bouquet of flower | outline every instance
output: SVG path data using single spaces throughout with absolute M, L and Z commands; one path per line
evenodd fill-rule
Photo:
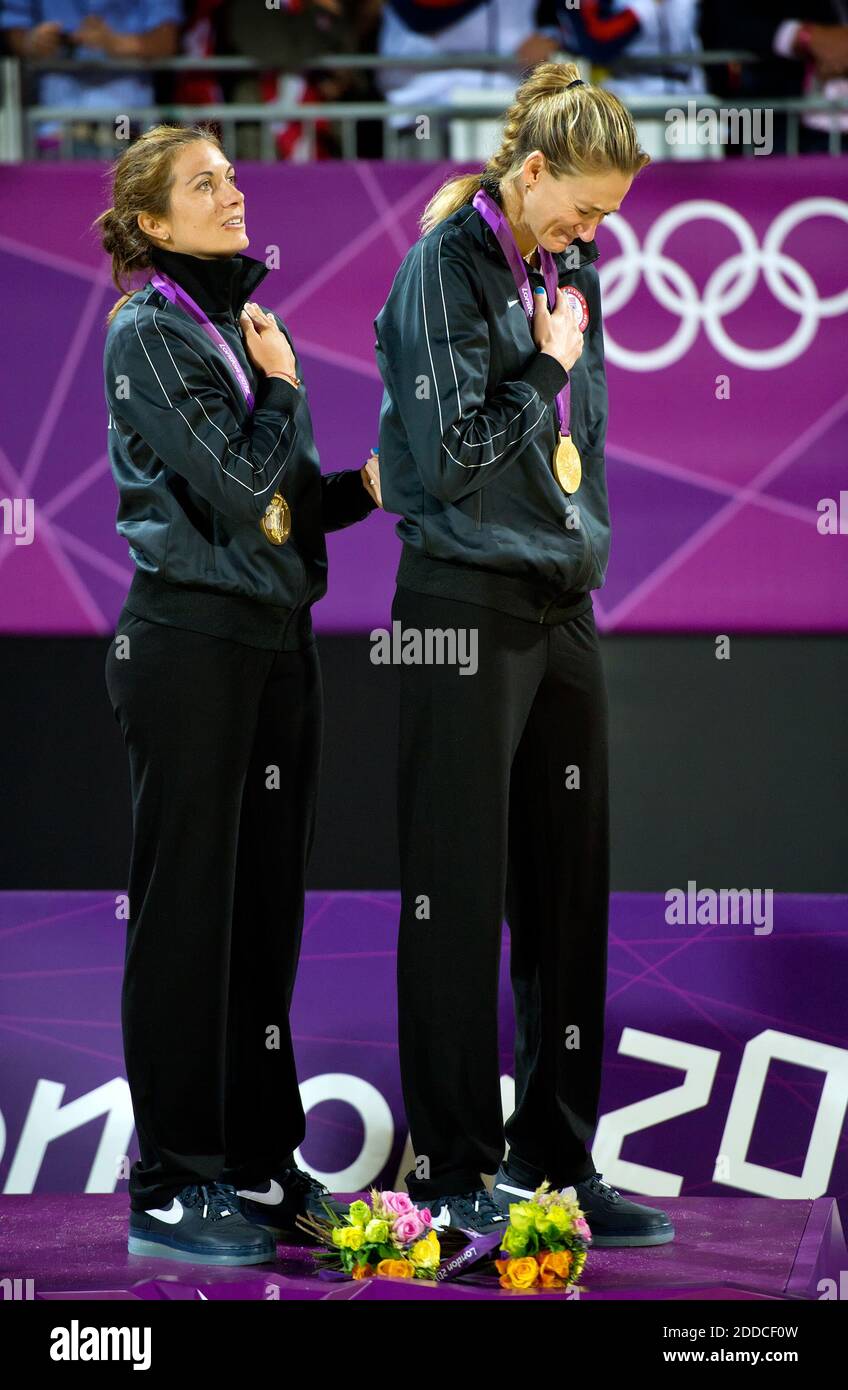
M 535 1191 L 532 1200 L 513 1203 L 509 1207 L 509 1224 L 500 1243 L 500 1257 L 493 1262 L 502 1288 L 510 1289 L 556 1289 L 577 1285 L 586 1260 L 591 1231 L 572 1190 L 552 1191 L 546 1181 Z
M 356 1280 L 379 1275 L 404 1278 L 432 1278 L 439 1266 L 441 1250 L 436 1231 L 432 1228 L 430 1209 L 418 1209 L 406 1193 L 383 1191 L 371 1188 L 370 1201 L 358 1200 L 351 1204 L 347 1215 L 326 1220 L 313 1217 L 298 1217 L 298 1225 L 327 1248 L 316 1256 L 333 1268 L 340 1268 Z

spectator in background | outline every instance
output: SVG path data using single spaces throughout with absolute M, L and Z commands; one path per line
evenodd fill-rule
M 664 59 L 663 55 L 697 53 L 701 47 L 698 31 L 698 0 L 581 0 L 576 9 L 562 0 L 542 0 L 538 12 L 542 28 L 550 34 L 557 25 L 560 48 L 593 64 L 593 78 L 627 102 L 635 121 L 640 142 L 653 159 L 680 157 L 690 159 L 721 155 L 722 149 L 687 143 L 670 145 L 665 115 L 649 118 L 640 115 L 640 105 L 656 104 L 657 98 L 673 97 L 669 105 L 678 106 L 706 91 L 705 76 L 701 65 Z M 623 58 L 651 58 L 661 55 L 651 67 L 616 72 L 616 61 Z
M 0 25 L 13 55 L 42 61 L 54 58 L 109 58 L 156 59 L 177 53 L 182 12 L 181 0 L 135 0 L 129 5 L 116 0 L 0 0 Z M 63 71 L 39 73 L 36 88 L 36 100 L 39 105 L 71 106 L 108 112 L 108 140 L 101 141 L 79 130 L 74 131 L 72 154 L 95 157 L 114 153 L 114 119 L 133 106 L 151 106 L 155 99 L 153 77 L 137 71 L 89 70 L 78 73 Z M 57 144 L 61 126 L 53 123 L 38 130 L 40 142 Z
M 724 48 L 754 51 L 760 59 L 760 63 L 736 65 L 710 71 L 713 86 L 724 95 L 737 95 L 748 98 L 794 96 L 817 91 L 831 99 L 848 100 L 848 8 L 847 0 L 751 0 L 742 8 L 733 0 L 702 0 L 701 35 L 706 48 Z M 844 151 L 848 137 L 848 114 L 819 112 L 802 117 L 798 143 L 800 152 L 820 152 L 828 149 L 830 132 L 834 125 L 840 132 L 840 146 Z M 779 115 L 775 118 L 774 151 L 785 152 L 787 145 L 787 118 Z
M 257 58 L 268 64 L 262 71 L 241 75 L 228 87 L 230 100 L 251 103 L 285 101 L 295 105 L 372 99 L 374 85 L 362 70 L 309 67 L 318 56 L 333 55 L 375 50 L 373 33 L 379 18 L 380 0 L 281 0 L 272 8 L 260 3 L 249 5 L 242 0 L 224 0 L 216 8 L 214 0 L 202 0 L 218 10 L 217 23 L 221 51 Z M 295 120 L 274 122 L 272 129 L 274 147 L 280 159 L 338 158 L 343 152 L 335 125 L 322 118 L 314 123 Z M 261 154 L 258 127 L 240 127 L 237 149 L 240 158 L 255 158 Z
M 555 35 L 540 33 L 537 17 L 538 0 L 438 0 L 385 0 L 377 48 L 381 55 L 404 57 L 428 57 L 441 54 L 490 53 L 516 58 L 516 69 L 533 66 L 559 47 Z M 518 71 L 466 68 L 438 71 L 382 68 L 377 82 L 386 99 L 398 105 L 411 105 L 418 114 L 426 115 L 431 106 L 451 103 L 457 90 L 501 92 L 504 107 L 509 103 L 517 85 Z M 401 152 L 412 159 L 422 152 L 429 157 L 425 141 L 416 136 L 415 116 L 398 113 L 389 120 L 398 133 Z
M 701 46 L 698 34 L 698 0 L 580 0 L 579 7 L 573 8 L 563 0 L 543 0 L 539 7 L 540 23 L 547 33 L 559 32 L 559 47 L 569 53 L 585 58 L 597 68 L 610 69 L 621 58 L 697 52 Z M 705 90 L 703 71 L 699 65 L 663 61 L 662 57 L 651 69 L 627 72 L 604 80 L 604 86 L 629 101 L 632 96 L 666 94 L 679 96 L 694 95 Z
M 225 0 L 184 0 L 184 23 L 181 38 L 181 50 L 184 55 L 205 58 L 228 52 L 221 42 L 220 32 Z M 223 104 L 225 100 L 224 90 L 218 72 L 205 69 L 175 71 L 170 86 L 170 93 L 174 103 L 190 105 L 198 104 L 209 105 Z

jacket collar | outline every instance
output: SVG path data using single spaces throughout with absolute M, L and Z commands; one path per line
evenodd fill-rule
M 579 261 L 578 269 L 595 260 L 599 253 L 594 238 L 589 244 L 578 239 L 562 252 L 553 253 L 561 276 L 575 269 L 568 254 L 575 245 L 578 249 Z M 497 238 L 488 225 L 472 207 L 470 200 L 468 206 L 475 215 L 464 224 L 488 251 L 503 262 L 504 256 Z M 496 181 L 486 179 L 482 185 L 500 207 L 501 199 Z M 540 276 L 541 272 L 528 265 L 528 275 Z M 468 216 L 462 208 L 463 217 Z
M 212 318 L 218 316 L 237 318 L 245 302 L 268 273 L 269 267 L 263 262 L 241 253 L 226 258 L 206 259 L 153 246 L 150 255 L 153 266 L 173 279 L 194 298 L 202 310 Z

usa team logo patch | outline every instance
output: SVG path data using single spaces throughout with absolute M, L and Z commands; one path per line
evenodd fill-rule
M 577 326 L 581 331 L 585 331 L 589 321 L 589 314 L 588 305 L 585 297 L 580 290 L 573 286 L 565 286 L 564 291 L 568 305 L 572 312 Z

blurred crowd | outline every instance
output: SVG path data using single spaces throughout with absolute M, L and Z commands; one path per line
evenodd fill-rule
M 426 113 L 432 106 L 491 93 L 493 106 L 516 86 L 517 72 L 460 66 L 422 71 L 399 67 L 341 69 L 315 65 L 322 57 L 362 53 L 404 58 L 498 54 L 525 70 L 554 53 L 565 52 L 585 60 L 589 80 L 604 82 L 638 109 L 639 100 L 712 96 L 764 101 L 813 93 L 844 100 L 848 92 L 848 0 L 559 0 L 253 0 L 0 0 L 0 51 L 40 63 L 70 60 L 54 70 L 25 68 L 25 103 L 76 108 L 80 113 L 61 144 L 59 124 L 46 121 L 38 131 L 39 153 L 111 154 L 115 135 L 95 125 L 95 114 L 186 103 L 261 104 L 282 100 L 293 104 L 380 101 Z M 271 128 L 277 158 L 335 158 L 341 153 L 337 123 L 321 119 L 309 139 L 302 121 L 280 121 Z M 801 152 L 826 149 L 833 126 L 848 140 L 848 114 L 822 111 L 803 115 L 798 142 Z M 263 63 L 256 71 L 156 70 L 156 61 L 177 56 L 240 56 Z M 383 123 L 364 121 L 357 126 L 356 155 L 367 158 L 382 155 Z M 259 155 L 259 127 L 239 122 L 237 152 L 242 159 Z M 757 62 L 702 64 L 698 55 L 703 51 L 738 50 L 756 54 Z M 414 117 L 398 109 L 391 119 L 392 128 L 414 158 Z M 786 125 L 777 117 L 773 149 L 785 148 Z M 104 57 L 116 64 L 108 69 L 83 66 Z

